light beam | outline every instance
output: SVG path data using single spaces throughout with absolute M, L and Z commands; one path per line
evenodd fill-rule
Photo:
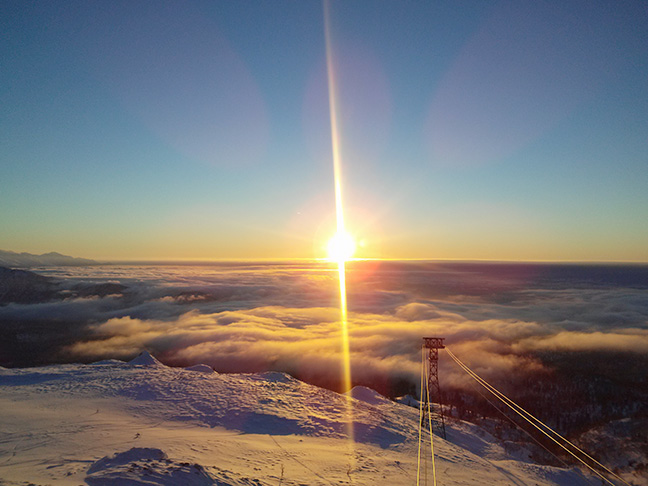
M 328 0 L 324 0 L 324 24 L 329 104 L 335 192 L 335 200 L 337 232 L 332 240 L 337 241 L 336 246 L 343 247 L 342 240 L 349 234 L 345 230 L 342 192 L 341 169 L 340 139 L 338 119 L 337 94 L 337 87 L 335 67 L 333 60 L 333 52 L 330 29 L 330 9 Z M 345 256 L 346 250 L 335 251 L 338 266 L 340 301 L 341 338 L 342 356 L 342 392 L 351 390 L 351 377 L 346 288 L 345 262 L 351 255 Z M 353 422 L 350 398 L 349 399 L 347 410 L 349 417 L 348 437 L 353 441 Z
M 342 233 L 338 232 L 329 240 L 327 248 L 329 260 L 334 262 L 347 261 L 352 257 L 355 251 L 356 245 L 351 235 L 345 232 Z

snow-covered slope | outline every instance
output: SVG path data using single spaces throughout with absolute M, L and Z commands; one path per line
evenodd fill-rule
M 317 485 L 364 484 L 381 485 L 415 484 L 417 466 L 418 410 L 386 399 L 370 389 L 357 388 L 350 394 L 353 398 L 303 383 L 283 373 L 239 374 L 198 373 L 191 370 L 165 367 L 147 354 L 128 364 L 113 360 L 87 365 L 66 365 L 24 369 L 0 369 L 0 485 L 131 485 Z M 448 442 L 435 436 L 434 443 L 439 484 L 450 485 L 554 485 L 575 486 L 593 484 L 580 471 L 541 466 L 508 456 L 492 437 L 469 423 L 448 423 Z M 348 439 L 349 410 L 352 414 L 354 442 Z
M 137 357 L 127 363 L 130 365 L 133 366 L 165 366 L 147 351 L 142 351 Z

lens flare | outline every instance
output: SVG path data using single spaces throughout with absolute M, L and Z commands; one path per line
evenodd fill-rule
M 342 353 L 342 392 L 351 390 L 351 376 L 346 287 L 345 266 L 346 260 L 351 257 L 355 248 L 353 240 L 345 230 L 342 194 L 340 137 L 338 128 L 337 87 L 330 29 L 329 0 L 324 0 L 324 27 L 326 51 L 327 74 L 331 131 L 334 177 L 337 232 L 329 244 L 329 258 L 338 262 L 338 269 L 340 293 L 341 349 Z M 347 433 L 352 445 L 354 441 L 352 407 L 350 394 L 347 402 L 348 428 Z
M 355 241 L 349 233 L 345 232 L 337 232 L 329 241 L 327 247 L 329 261 L 336 262 L 344 262 L 350 260 L 355 252 L 356 246 Z

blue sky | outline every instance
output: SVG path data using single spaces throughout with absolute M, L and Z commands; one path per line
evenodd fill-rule
M 38 253 L 53 251 L 94 258 L 135 259 L 320 257 L 334 226 L 334 205 L 322 3 L 318 2 L 3 2 L 0 11 L 2 28 L 0 84 L 0 248 Z M 641 2 L 335 2 L 330 4 L 333 53 L 338 75 L 345 206 L 349 229 L 362 243 L 358 257 L 529 260 L 648 260 L 648 7 Z

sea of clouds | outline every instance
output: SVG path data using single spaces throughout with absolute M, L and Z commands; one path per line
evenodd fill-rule
M 339 387 L 342 358 L 338 276 L 335 266 L 323 262 L 243 263 L 200 265 L 117 265 L 40 269 L 36 272 L 56 279 L 64 298 L 32 304 L 10 304 L 0 307 L 0 356 L 3 366 L 25 366 L 64 362 L 88 362 L 107 358 L 130 359 L 145 348 L 169 365 L 185 366 L 203 362 L 222 372 L 287 371 L 301 379 L 332 388 Z M 546 353 L 591 352 L 642 356 L 648 352 L 648 266 L 632 266 L 402 262 L 353 262 L 348 264 L 347 281 L 349 307 L 348 324 L 353 380 L 387 391 L 395 381 L 419 382 L 422 336 L 441 336 L 458 357 L 489 379 L 542 371 L 547 367 L 542 358 Z M 442 353 L 439 363 L 444 383 L 464 387 L 469 378 Z M 124 288 L 112 294 L 79 296 L 78 288 L 107 283 L 121 284 Z

